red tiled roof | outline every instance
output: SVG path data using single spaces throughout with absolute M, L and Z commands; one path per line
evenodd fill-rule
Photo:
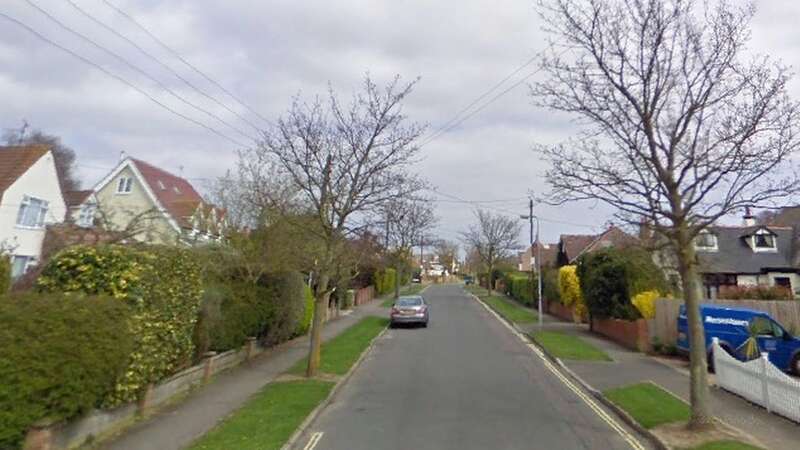
M 195 213 L 199 205 L 203 205 L 203 213 L 207 218 L 212 209 L 216 211 L 217 219 L 222 219 L 225 214 L 225 210 L 206 203 L 200 195 L 187 180 L 143 161 L 131 158 L 147 184 L 161 204 L 178 224 L 183 228 L 192 228 L 191 218 Z
M 601 234 L 597 235 L 562 235 L 561 238 L 567 258 L 571 262 L 584 253 L 608 247 L 622 247 L 633 244 L 637 241 L 637 238 L 627 233 L 615 226 L 611 226 Z
M 82 190 L 78 191 L 70 191 L 64 192 L 63 196 L 67 207 L 72 207 L 80 205 L 90 196 L 93 194 L 94 190 Z
M 578 256 L 597 239 L 598 235 L 562 235 L 561 238 L 564 253 L 565 253 L 569 261 L 571 261 Z
M 0 147 L 0 200 L 5 191 L 23 174 L 48 151 L 48 147 L 41 145 L 26 145 L 24 146 L 14 146 Z

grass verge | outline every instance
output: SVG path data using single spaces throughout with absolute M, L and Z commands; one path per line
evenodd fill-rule
M 725 440 L 721 441 L 717 441 L 709 442 L 699 446 L 693 448 L 690 450 L 763 450 L 759 447 L 757 447 L 737 441 Z
M 690 417 L 689 405 L 653 383 L 640 383 L 608 390 L 603 393 L 607 398 L 631 415 L 639 424 L 648 429 L 671 422 L 688 421 Z
M 484 297 L 480 298 L 499 314 L 511 322 L 523 324 L 535 322 L 538 318 L 537 314 L 517 304 L 513 301 L 499 296 Z
M 271 383 L 250 399 L 243 407 L 189 447 L 190 450 L 225 450 L 229 449 L 248 450 L 265 450 L 280 449 L 306 417 L 330 392 L 335 383 L 313 380 Z
M 329 374 L 344 375 L 369 345 L 372 340 L 389 324 L 389 318 L 370 316 L 364 318 L 337 336 L 322 345 L 321 350 L 321 361 L 320 372 Z M 287 372 L 296 375 L 304 375 L 307 365 L 307 358 L 302 358 Z
M 560 359 L 598 361 L 611 361 L 611 359 L 606 353 L 577 336 L 551 331 L 538 331 L 531 334 L 537 343 L 543 347 L 552 355 Z

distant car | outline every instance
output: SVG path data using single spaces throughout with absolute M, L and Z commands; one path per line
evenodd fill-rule
M 414 276 L 411 280 L 412 283 L 421 283 L 421 278 L 418 276 Z
M 399 324 L 419 324 L 426 328 L 429 321 L 429 314 L 428 307 L 422 296 L 402 296 L 397 299 L 392 307 L 390 314 L 390 326 L 394 327 Z
M 465 275 L 463 278 L 465 285 L 470 285 L 474 284 L 474 279 L 473 277 L 469 275 Z

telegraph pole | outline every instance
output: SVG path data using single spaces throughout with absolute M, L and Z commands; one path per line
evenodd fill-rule
M 529 221 L 530 229 L 530 255 L 531 259 L 530 276 L 531 292 L 532 298 L 538 298 L 538 317 L 539 327 L 541 328 L 543 323 L 542 298 L 541 252 L 541 244 L 539 240 L 540 223 L 538 217 L 534 216 L 533 211 L 533 199 L 529 199 L 529 214 L 520 216 L 523 219 Z M 535 272 L 537 280 L 537 284 L 535 288 L 533 283 L 534 269 L 534 262 L 535 264 Z M 534 218 L 536 221 L 536 235 L 534 240 Z M 536 255 L 534 258 L 534 243 L 536 246 Z M 537 297 L 533 289 L 536 289 Z

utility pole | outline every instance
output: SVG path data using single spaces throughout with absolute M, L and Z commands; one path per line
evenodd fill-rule
M 541 257 L 541 244 L 539 240 L 540 223 L 538 217 L 534 216 L 533 211 L 533 199 L 529 199 L 529 214 L 519 216 L 524 220 L 528 220 L 530 227 L 530 253 L 531 259 L 530 276 L 531 292 L 532 298 L 538 298 L 538 317 L 539 327 L 541 328 L 543 323 L 542 292 Z M 535 272 L 537 280 L 537 284 L 535 288 L 533 283 L 534 269 L 534 264 L 535 262 Z M 536 235 L 534 240 L 534 218 L 536 221 Z M 536 255 L 534 258 L 534 245 L 536 245 Z M 534 288 L 536 291 L 537 295 L 534 294 Z

